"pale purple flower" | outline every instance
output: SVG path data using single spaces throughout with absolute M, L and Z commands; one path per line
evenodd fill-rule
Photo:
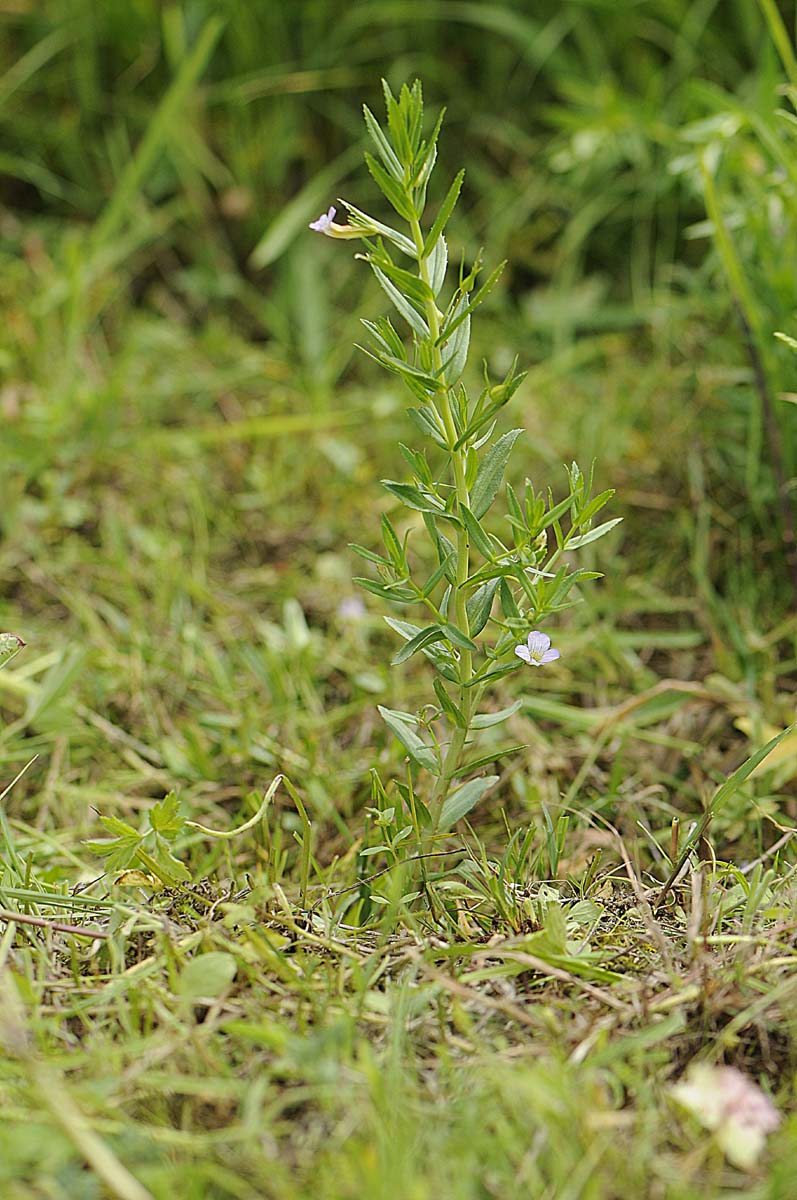
M 538 666 L 554 661 L 560 657 L 560 651 L 551 647 L 551 638 L 546 634 L 539 631 L 533 631 L 528 635 L 526 643 L 515 647 L 515 654 L 529 665 Z
M 326 214 L 322 213 L 317 220 L 309 224 L 309 229 L 329 235 L 329 232 L 336 214 L 336 208 L 331 206 Z
M 706 1129 L 712 1131 L 718 1144 L 730 1162 L 742 1169 L 751 1170 L 764 1148 L 767 1135 L 777 1129 L 781 1120 L 779 1113 L 770 1099 L 754 1081 L 735 1068 L 726 1066 L 714 1067 L 707 1064 L 694 1064 L 684 1078 L 671 1089 L 673 1097 L 694 1115 Z
M 366 615 L 366 609 L 361 597 L 354 595 L 343 597 L 337 608 L 337 616 L 341 621 L 350 622 L 360 622 Z
M 336 223 L 334 219 L 337 211 L 335 207 L 331 206 L 326 213 L 322 213 L 317 220 L 309 224 L 310 229 L 331 238 L 342 240 L 360 239 L 370 237 L 380 232 L 392 235 L 393 231 L 353 209 L 352 214 L 356 214 L 356 220 L 354 224 L 348 222 L 344 224 Z M 404 239 L 408 247 L 412 245 L 408 239 Z M 401 238 L 400 234 L 395 234 L 395 238 Z

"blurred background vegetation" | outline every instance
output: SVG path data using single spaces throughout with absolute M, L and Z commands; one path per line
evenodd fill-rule
M 229 775 L 233 795 L 271 766 L 295 761 L 317 786 L 324 811 L 357 807 L 347 788 L 362 785 L 374 696 L 387 687 L 412 692 L 412 676 L 388 683 L 378 611 L 364 630 L 344 627 L 335 612 L 351 588 L 346 542 L 377 537 L 367 523 L 405 422 L 400 394 L 354 348 L 361 318 L 382 305 L 354 256 L 307 233 L 307 223 L 341 193 L 365 208 L 379 203 L 362 165 L 361 102 L 380 108 L 380 80 L 423 79 L 428 107 L 447 106 L 437 198 L 460 165 L 468 167 L 463 201 L 451 230 L 452 258 L 510 260 L 500 288 L 474 329 L 475 351 L 499 374 L 517 352 L 531 372 L 513 407 L 530 434 L 523 472 L 557 489 L 563 460 L 597 461 L 599 482 L 619 489 L 614 511 L 627 518 L 597 563 L 608 576 L 568 623 L 570 678 L 545 681 L 556 719 L 651 686 L 661 677 L 724 680 L 731 717 L 774 728 L 790 718 L 794 660 L 793 510 L 795 463 L 793 350 L 774 333 L 796 334 L 797 186 L 791 5 L 767 0 L 423 0 L 167 3 L 150 0 L 7 0 L 1 6 L 0 410 L 4 426 L 0 476 L 0 622 L 36 643 L 28 684 L 4 687 L 12 727 L 3 752 L 13 761 L 59 745 L 70 770 L 32 773 L 57 791 L 92 782 L 105 803 L 136 786 L 159 795 L 174 777 L 200 789 Z M 336 799 L 320 778 L 350 751 Z M 117 748 L 97 747 L 98 713 L 116 728 Z

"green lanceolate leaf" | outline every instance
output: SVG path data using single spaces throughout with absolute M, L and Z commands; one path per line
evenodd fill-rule
M 493 775 L 471 780 L 460 787 L 448 797 L 442 808 L 438 828 L 442 831 L 448 829 L 473 809 L 482 798 L 499 780 L 499 776 Z
M 354 577 L 353 582 L 370 593 L 392 603 L 405 604 L 417 602 L 417 593 L 413 590 L 405 587 L 400 584 L 386 584 L 364 577 Z
M 505 578 L 500 578 L 499 583 L 501 608 L 506 618 L 520 619 L 520 611 L 515 601 L 510 588 Z
M 520 668 L 522 664 L 518 658 L 516 660 L 490 670 L 480 671 L 463 685 L 469 688 L 489 680 L 493 681 L 515 671 Z
M 370 153 L 366 152 L 364 157 L 370 174 L 391 205 L 398 214 L 408 222 L 413 220 L 415 216 L 413 207 L 403 188 L 373 157 Z
M 406 161 L 411 157 L 412 152 L 401 110 L 386 80 L 382 79 L 382 84 L 388 121 L 388 126 L 392 143 L 401 161 Z
M 367 106 L 363 104 L 363 110 L 366 127 L 385 166 L 397 182 L 402 181 L 404 174 L 402 166 L 377 120 Z
M 485 456 L 480 467 L 476 481 L 470 496 L 470 508 L 475 518 L 480 519 L 489 509 L 498 492 L 509 457 L 516 441 L 523 431 L 522 429 L 514 429 L 503 435 L 490 449 Z
M 438 672 L 450 682 L 457 683 L 459 678 L 456 668 L 456 662 L 451 651 L 447 645 L 442 642 L 432 642 L 422 647 L 422 653 L 433 665 Z M 391 617 L 385 615 L 384 619 L 388 626 L 408 642 L 422 632 L 418 625 Z
M 437 150 L 437 143 L 446 110 L 442 107 L 431 135 L 421 146 L 413 166 L 413 172 L 412 187 L 424 187 L 428 181 L 436 160 Z
M 402 361 L 404 357 L 404 348 L 400 338 L 387 317 L 381 317 L 374 321 L 362 319 L 362 323 L 372 336 L 381 350 L 385 353 Z
M 410 447 L 403 443 L 399 443 L 399 448 L 406 461 L 421 484 L 431 488 L 434 484 L 434 480 L 424 452 L 414 450 Z
M 460 504 L 458 510 L 472 543 L 486 559 L 491 560 L 495 557 L 493 546 L 488 535 L 482 529 L 474 515 L 464 504 Z
M 426 769 L 435 774 L 439 773 L 438 763 L 433 750 L 423 742 L 406 718 L 406 714 L 401 714 L 381 706 L 377 706 L 380 714 L 388 727 L 405 748 L 412 759 Z
M 597 513 L 615 494 L 615 489 L 607 489 L 591 500 L 579 514 L 574 526 L 580 526 L 591 520 Z
M 388 567 L 391 566 L 390 560 L 356 543 L 349 543 L 349 548 L 362 558 L 377 565 Z
M 424 258 L 429 256 L 443 232 L 457 202 L 465 174 L 464 169 L 457 173 L 442 203 L 432 227 L 425 241 L 423 253 Z
M 442 349 L 444 360 L 444 370 L 447 384 L 450 388 L 457 383 L 463 372 L 467 361 L 470 339 L 470 331 L 471 325 L 470 318 L 468 315 L 455 331 L 450 339 Z
M 434 689 L 443 711 L 454 723 L 458 727 L 462 729 L 467 729 L 467 721 L 463 713 L 447 694 L 445 687 L 440 679 L 435 678 L 433 682 Z
M 464 311 L 457 315 L 453 315 L 441 333 L 438 339 L 438 345 L 449 339 L 455 330 L 486 297 L 494 287 L 501 275 L 506 264 L 502 262 L 491 274 L 469 303 Z
M 404 504 L 409 507 L 418 511 L 440 515 L 444 512 L 444 505 L 439 499 L 428 492 L 423 491 L 414 485 L 388 480 L 382 480 L 382 486 Z
M 437 568 L 428 579 L 422 590 L 422 594 L 424 598 L 429 597 L 444 577 L 449 578 L 452 567 L 455 573 L 456 553 L 453 549 L 441 562 Z
M 494 597 L 499 583 L 499 579 L 491 579 L 478 588 L 469 599 L 466 606 L 470 636 L 475 637 L 484 629 L 490 616 Z
M 518 699 L 511 705 L 501 710 L 491 713 L 480 714 L 474 717 L 471 722 L 471 727 L 476 729 L 489 728 L 504 722 L 521 708 L 523 701 Z
M 442 382 L 401 359 L 394 358 L 390 355 L 382 354 L 373 355 L 367 349 L 365 351 L 369 356 L 374 358 L 391 371 L 402 376 L 412 392 L 419 400 L 426 401 L 431 393 L 437 393 L 445 390 Z M 445 445 L 441 440 L 438 444 Z
M 535 526 L 530 527 L 530 533 L 533 537 L 543 529 L 556 524 L 561 516 L 566 512 L 571 505 L 571 500 L 569 496 L 555 506 L 551 505 L 541 518 L 539 523 Z
M 435 244 L 429 260 L 429 269 L 430 285 L 434 299 L 439 293 L 444 283 L 448 259 L 447 242 L 441 235 Z
M 378 266 L 371 264 L 373 271 L 383 290 L 399 312 L 418 336 L 426 341 L 430 337 L 429 329 L 425 321 L 398 289 Z
M 481 769 L 488 765 L 494 764 L 511 755 L 522 751 L 528 749 L 527 744 L 516 744 L 506 747 L 492 750 L 487 753 L 481 755 L 465 764 L 463 768 L 463 773 L 468 773 L 472 771 Z
M 514 528 L 523 531 L 526 527 L 523 512 L 520 503 L 512 486 L 508 483 L 506 487 L 506 493 L 508 513 L 508 517 Z
M 409 640 L 421 632 L 421 628 L 411 622 L 400 620 L 396 618 L 385 616 L 384 619 L 387 624 L 405 640 Z
M 567 546 L 568 550 L 577 549 L 597 540 L 609 532 L 621 522 L 623 518 L 616 518 L 606 522 L 583 534 L 572 538 L 567 539 Z
M 381 518 L 381 528 L 383 541 L 391 563 L 401 573 L 406 573 L 407 567 L 406 554 L 403 546 L 387 515 L 383 514 Z
M 446 563 L 445 576 L 452 585 L 456 585 L 457 555 L 456 549 L 448 538 L 440 532 L 437 526 L 435 515 L 425 513 L 423 517 L 424 523 L 437 551 L 438 559 L 441 564 Z
M 446 448 L 444 432 L 440 427 L 439 419 L 432 408 L 426 404 L 418 408 L 412 408 L 405 410 L 409 418 L 421 433 L 429 437 L 441 448 Z M 436 388 L 438 384 L 436 380 L 432 380 Z
M 447 637 L 452 644 L 461 648 L 475 653 L 478 649 L 476 643 L 454 624 L 449 622 L 445 627 L 445 632 Z
M 436 642 L 444 640 L 446 633 L 440 625 L 434 625 L 422 630 L 403 646 L 392 659 L 391 665 L 396 666 L 407 660 L 424 647 Z
M 485 371 L 485 386 L 478 400 L 470 422 L 454 449 L 458 449 L 459 445 L 469 440 L 479 431 L 507 404 L 526 377 L 526 373 L 516 373 L 517 359 L 502 383 L 491 385 Z
M 434 298 L 430 286 L 417 276 L 393 263 L 385 253 L 361 256 L 371 265 L 378 267 L 395 285 L 404 297 L 418 309 L 423 309 L 426 304 Z

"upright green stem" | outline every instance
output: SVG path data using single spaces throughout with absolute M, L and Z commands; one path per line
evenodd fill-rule
M 466 451 L 464 447 L 456 448 L 457 436 L 449 389 L 446 385 L 441 349 L 437 343 L 440 333 L 440 314 L 433 298 L 424 305 L 431 338 L 434 369 L 444 387 L 440 401 L 440 412 L 446 433 L 454 476 L 458 504 L 469 506 L 469 496 L 466 478 Z M 465 648 L 461 652 L 459 706 L 465 718 L 466 728 L 455 728 L 444 758 L 442 772 L 436 783 L 431 799 L 432 835 L 436 832 L 441 810 L 467 738 L 473 705 L 472 689 L 468 685 L 474 675 L 472 653 Z M 470 547 L 468 534 L 463 524 L 457 528 L 457 564 L 455 594 L 455 613 L 457 626 L 464 634 L 469 635 L 465 585 L 470 574 Z M 411 222 L 412 235 L 417 250 L 419 275 L 426 285 L 431 288 L 428 260 L 423 255 L 424 239 L 418 218 Z

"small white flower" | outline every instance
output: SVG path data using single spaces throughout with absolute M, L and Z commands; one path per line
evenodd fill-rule
M 539 631 L 532 631 L 528 636 L 526 643 L 515 647 L 515 654 L 529 665 L 538 666 L 560 659 L 560 651 L 551 647 L 551 638 L 546 634 Z

